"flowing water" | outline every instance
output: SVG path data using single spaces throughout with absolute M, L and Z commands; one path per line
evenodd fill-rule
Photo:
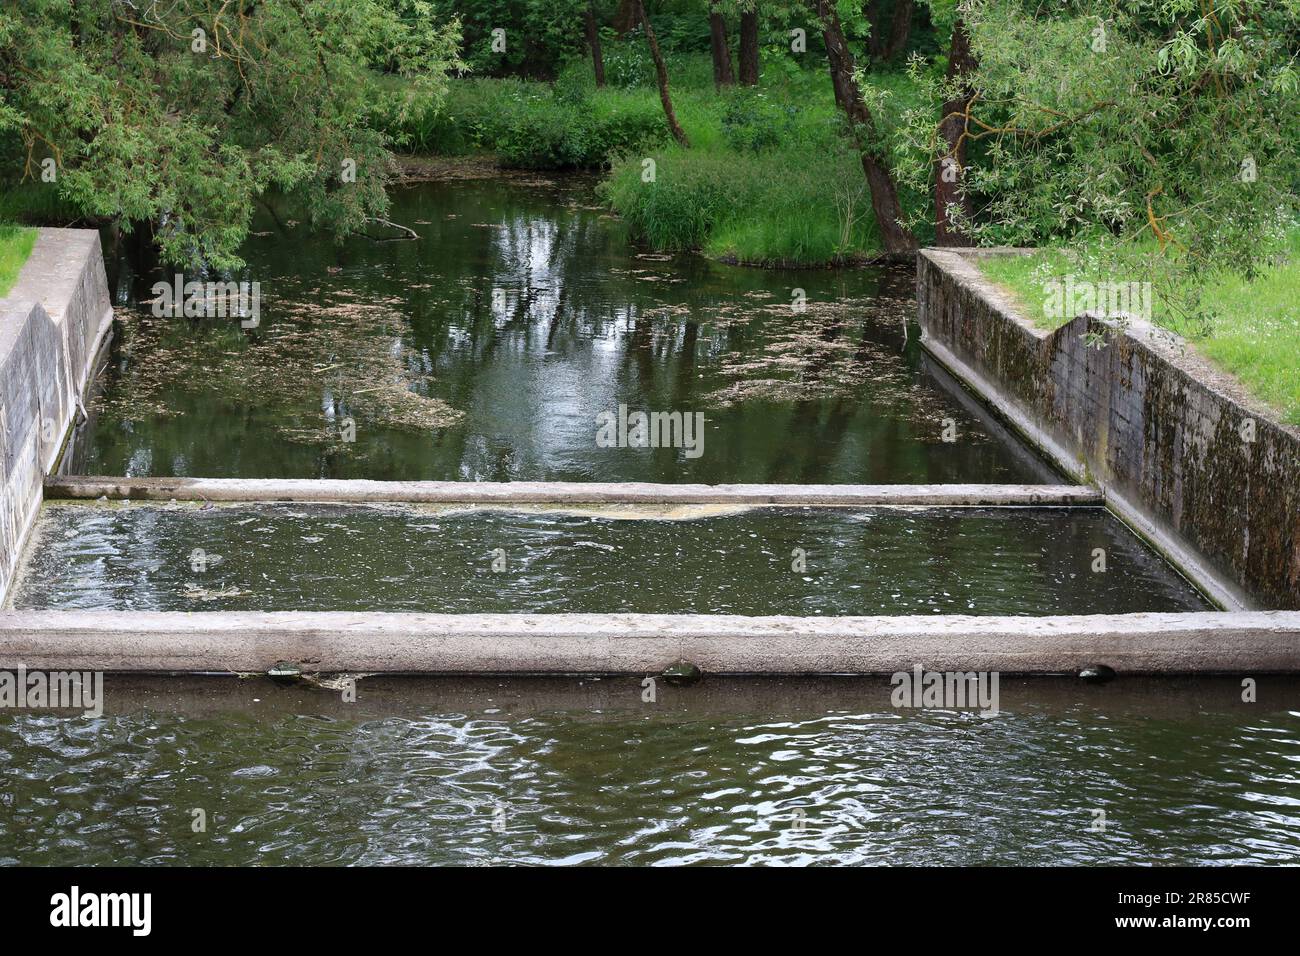
M 1102 508 L 903 509 L 769 508 L 714 515 L 711 508 L 677 508 L 664 518 L 651 509 L 628 507 L 590 511 L 538 508 L 526 513 L 454 507 L 384 507 L 245 505 L 204 509 L 188 505 L 108 507 L 82 504 L 44 509 L 14 600 L 15 607 L 120 610 L 374 610 L 460 612 L 603 612 L 836 615 L 944 613 L 977 614 L 1111 613 L 1210 609 L 1198 593 Z M 1105 571 L 1095 570 L 1097 549 L 1105 553 Z
M 1004 680 L 998 714 L 894 708 L 884 679 L 722 680 L 659 689 L 652 703 L 639 679 L 362 679 L 355 703 L 324 687 L 278 686 L 262 678 L 108 678 L 103 715 L 0 710 L 0 863 L 1177 863 L 1300 862 L 1300 683 L 1260 677 L 1258 703 L 1244 703 L 1240 680 Z M 418 230 L 418 242 L 317 240 L 283 208 L 258 223 L 242 278 L 261 282 L 260 325 L 153 317 L 146 303 L 157 275 L 122 271 L 116 282 L 120 326 L 102 391 L 68 464 L 72 472 L 134 475 L 755 482 L 1059 481 L 918 350 L 910 272 L 880 269 L 772 273 L 636 252 L 584 182 L 491 181 L 419 186 L 398 193 L 391 217 Z M 669 509 L 471 509 L 76 504 L 45 508 L 15 601 L 19 607 L 717 611 L 736 613 L 1039 613 L 1200 609 L 1205 603 L 1152 552 L 1099 509 Z M 603 447 L 596 417 L 620 407 L 705 416 L 701 449 Z
M 894 710 L 887 680 L 710 680 L 689 688 L 661 687 L 655 703 L 643 702 L 639 679 L 363 680 L 355 704 L 324 688 L 275 687 L 268 679 L 109 679 L 102 718 L 12 714 L 0 721 L 0 756 L 7 768 L 0 808 L 0 863 L 375 864 L 605 863 L 1156 864 L 1296 863 L 1300 858 L 1300 684 L 1261 679 L 1259 703 L 1243 704 L 1238 680 L 1120 680 L 1102 687 L 1051 677 L 1001 683 L 1001 713 Z M 196 810 L 204 811 L 205 832 L 195 833 Z

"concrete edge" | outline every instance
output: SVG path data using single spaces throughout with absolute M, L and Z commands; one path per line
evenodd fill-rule
M 1166 559 L 1178 572 L 1215 604 L 1227 611 L 1246 611 L 1260 606 L 1239 584 L 1217 570 L 1180 537 L 1170 534 L 1148 512 L 1103 482 L 1100 486 L 1108 509 L 1137 535 Z M 1021 408 L 1021 402 L 959 358 L 948 346 L 923 332 L 920 343 L 924 350 L 988 404 L 995 414 L 1052 461 L 1065 474 L 1078 482 L 1091 484 L 1097 482 L 1084 459 L 1065 448 Z M 948 273 L 1040 347 L 1046 347 L 1053 337 L 1067 332 L 1070 323 L 1053 331 L 1037 328 L 1001 290 L 978 269 L 971 259 L 1000 255 L 1024 254 L 1033 250 L 1008 247 L 988 250 L 924 249 L 918 253 L 936 268 Z M 1167 346 L 1156 351 L 1176 369 L 1224 400 L 1235 401 L 1212 382 L 1202 382 L 1181 362 L 1171 362 Z M 1137 348 L 1156 349 L 1144 322 L 1136 335 L 1124 328 L 1119 331 Z M 1266 420 L 1264 428 L 1277 424 Z
M 1101 491 L 1107 508 L 1135 534 L 1155 550 L 1198 590 L 1219 607 L 1228 611 L 1246 611 L 1256 606 L 1243 589 L 1213 569 L 1194 551 L 1163 531 L 1143 510 L 1134 505 L 1112 488 L 1103 487 Z M 922 338 L 922 347 L 977 394 L 1018 433 L 1045 455 L 1064 473 L 1082 482 L 1092 481 L 1086 464 L 1065 449 L 1019 408 L 1019 404 L 990 381 L 961 361 L 942 343 Z
M 1025 247 L 995 247 L 985 248 L 923 249 L 918 253 L 937 267 L 951 272 L 962 280 L 969 291 L 990 307 L 1002 313 L 1027 335 L 1043 343 L 1065 334 L 1072 334 L 1071 326 L 1079 320 L 1090 318 L 1105 325 L 1137 347 L 1149 351 L 1225 404 L 1238 406 L 1243 416 L 1259 419 L 1259 425 L 1300 438 L 1300 428 L 1282 421 L 1277 410 L 1249 392 L 1239 380 L 1215 367 L 1195 349 L 1194 344 L 1176 332 L 1139 318 L 1102 318 L 1089 311 L 1052 329 L 1040 327 L 1025 314 L 1015 300 L 994 281 L 988 278 L 972 260 L 1031 254 L 1036 249 Z
M 472 482 L 282 479 L 137 478 L 85 476 L 58 476 L 45 479 L 45 494 L 47 499 L 175 500 L 375 503 L 379 502 L 500 504 L 567 503 L 820 505 L 858 506 L 918 505 L 952 507 L 1101 505 L 1104 496 L 1093 487 L 1066 485 L 980 485 L 974 484 L 896 485 L 664 484 L 633 482 Z
M 453 674 L 654 673 L 682 659 L 716 674 L 888 674 L 915 668 L 1029 674 L 1071 673 L 1097 663 L 1130 674 L 1300 673 L 1300 612 L 1214 612 L 1036 617 L 919 616 L 831 618 L 613 614 L 424 614 L 312 612 L 151 612 L 25 611 L 0 614 L 0 669 L 129 672 L 263 672 L 282 660 L 296 663 L 306 672 Z
M 8 296 L 0 301 L 0 310 L 24 312 L 31 321 L 47 323 L 52 333 L 18 365 L 13 365 L 27 414 L 20 417 L 16 412 L 7 418 L 4 442 L 14 442 L 13 431 L 34 420 L 40 436 L 34 450 L 34 481 L 15 488 L 8 473 L 0 476 L 3 505 L 19 517 L 17 531 L 4 542 L 6 571 L 0 578 L 0 600 L 6 596 L 13 573 L 34 526 L 42 498 L 41 477 L 56 468 L 79 421 L 84 419 L 84 401 L 100 357 L 111 338 L 113 313 L 99 233 L 92 229 L 39 228 L 33 249 Z M 18 344 L 24 324 L 6 322 L 0 333 L 0 349 L 7 353 Z M 52 423 L 51 436 L 46 437 L 46 418 Z

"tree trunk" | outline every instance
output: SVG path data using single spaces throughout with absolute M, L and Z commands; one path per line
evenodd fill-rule
M 968 221 L 971 214 L 971 205 L 961 186 L 966 165 L 966 144 L 962 134 L 967 126 L 964 115 L 968 109 L 972 92 L 964 81 L 959 93 L 943 104 L 939 129 L 940 138 L 947 146 L 945 153 L 936 160 L 935 181 L 936 244 L 943 246 L 963 246 L 971 244 L 969 237 L 950 221 L 949 210 L 953 207 L 959 208 Z M 976 62 L 970 48 L 969 38 L 962 20 L 958 19 L 953 27 L 947 76 L 950 81 L 958 77 L 966 77 L 975 69 Z
M 890 36 L 882 54 L 884 60 L 891 60 L 897 57 L 906 46 L 909 38 L 914 8 L 914 0 L 896 0 Z
M 885 29 L 884 17 L 881 0 L 868 0 L 863 9 L 864 16 L 868 23 L 870 28 L 867 39 L 867 49 L 871 59 L 879 59 L 883 57 L 885 46 Z
M 633 0 L 636 13 L 645 29 L 647 40 L 655 66 L 660 97 L 668 124 L 675 139 L 682 147 L 689 147 L 689 142 L 685 132 L 677 120 L 670 96 L 667 69 L 651 23 L 645 11 L 643 0 Z
M 742 85 L 757 86 L 759 79 L 758 13 L 756 9 L 741 12 L 740 22 L 739 63 L 739 80 Z
M 591 3 L 589 2 L 585 11 L 585 21 L 586 37 L 592 57 L 596 87 L 602 89 L 605 85 L 605 74 L 602 51 L 600 41 L 599 30 Z
M 916 239 L 902 221 L 903 213 L 888 165 L 880 153 L 878 129 L 854 78 L 855 65 L 832 0 L 807 0 L 822 28 L 836 100 L 845 112 L 861 157 L 861 161 L 870 190 L 873 208 L 886 250 L 890 252 L 907 252 L 917 248 Z
M 711 8 L 709 14 L 709 20 L 711 39 L 711 48 L 715 87 L 730 86 L 735 83 L 726 30 L 725 19 L 721 13 Z
M 620 0 L 620 4 L 614 16 L 613 27 L 621 37 L 631 31 L 639 20 L 638 7 L 636 0 Z

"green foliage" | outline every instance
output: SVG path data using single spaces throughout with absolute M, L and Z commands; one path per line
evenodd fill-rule
M 551 78 L 568 60 L 581 56 L 585 48 L 583 16 L 587 0 L 433 0 L 433 9 L 446 22 L 457 18 L 462 25 L 463 37 L 460 55 L 473 74 L 488 77 L 515 76 L 534 78 Z M 504 51 L 493 49 L 493 30 L 503 30 Z
M 7 295 L 29 255 L 35 243 L 36 233 L 34 229 L 28 229 L 6 224 L 0 224 L 0 299 Z
M 165 260 L 221 268 L 239 264 L 236 250 L 246 234 L 256 197 L 273 188 L 295 193 L 310 211 L 313 225 L 344 235 L 386 208 L 390 163 L 383 136 L 372 124 L 376 113 L 412 120 L 431 113 L 444 89 L 447 70 L 456 66 L 457 24 L 438 20 L 425 0 L 289 0 L 272 4 L 210 4 L 196 0 L 126 4 L 109 0 L 30 0 L 0 12 L 0 181 L 43 184 L 83 217 L 120 219 L 126 229 L 150 227 Z M 47 184 L 40 177 L 42 159 L 57 163 L 57 181 Z M 377 83 L 380 71 L 402 78 L 401 86 Z M 356 164 L 356 182 L 344 181 L 348 160 Z
M 387 127 L 405 148 L 444 155 L 462 155 L 483 151 L 495 152 L 504 165 L 528 168 L 594 168 L 604 166 L 615 152 L 650 148 L 668 137 L 657 98 L 608 90 L 594 96 L 586 87 L 558 84 L 554 87 L 512 79 L 467 79 L 454 82 L 440 112 L 404 126 L 394 121 Z
M 797 130 L 798 108 L 790 104 L 771 102 L 761 91 L 741 88 L 728 97 L 722 116 L 722 129 L 725 140 L 730 147 L 742 151 L 758 152 L 771 149 L 789 141 Z
M 1295 44 L 1300 32 L 1300 4 L 1292 0 L 1232 0 L 1211 8 L 1184 0 L 1074 0 L 1048 8 L 1032 0 L 1003 0 L 976 4 L 966 17 L 979 66 L 970 80 L 977 93 L 966 143 L 969 151 L 965 183 L 975 205 L 970 230 L 982 244 L 1038 245 L 1088 237 L 1096 242 L 1099 254 L 1119 254 L 1120 247 L 1153 240 L 1157 254 L 1193 274 L 1230 266 L 1245 274 L 1295 218 L 1300 180 L 1300 110 L 1296 109 L 1300 80 Z M 898 167 L 914 189 L 932 182 L 934 159 L 945 150 L 934 136 L 937 104 L 959 92 L 932 71 L 919 66 L 914 74 L 929 93 L 905 118 L 912 146 Z

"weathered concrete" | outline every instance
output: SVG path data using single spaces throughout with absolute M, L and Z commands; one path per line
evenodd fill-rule
M 1084 315 L 1052 332 L 1035 327 L 971 260 L 987 251 L 923 250 L 918 261 L 919 314 L 925 348 L 1003 412 L 1007 419 L 1071 476 L 1097 482 L 1115 512 L 1154 544 L 1222 606 L 1300 608 L 1300 430 L 1286 425 L 1227 376 L 1213 369 L 1176 336 L 1135 319 L 1122 328 Z M 1105 347 L 1088 347 L 1086 333 L 1106 333 Z M 1253 428 L 1253 442 L 1242 438 Z
M 220 501 L 466 503 L 490 505 L 547 503 L 598 504 L 702 504 L 868 506 L 896 505 L 949 507 L 1023 505 L 1100 505 L 1104 497 L 1093 487 L 1066 485 L 814 485 L 746 484 L 727 485 L 576 482 L 466 482 L 285 479 L 134 478 L 59 476 L 45 480 L 47 498 Z
M 934 616 L 809 618 L 631 614 L 469 615 L 377 613 L 113 612 L 41 611 L 0 614 L 0 668 L 161 672 L 263 672 L 281 660 L 297 663 L 306 671 L 368 673 L 655 673 L 678 660 L 690 660 L 708 673 L 831 674 L 893 673 L 920 665 L 933 670 L 986 670 L 1010 674 L 1069 673 L 1089 664 L 1105 664 L 1120 673 L 1300 673 L 1300 612 L 1263 612 L 1014 617 Z
M 93 230 L 41 229 L 31 255 L 9 295 L 0 302 L 0 468 L 0 599 L 4 595 L 41 501 L 43 477 L 56 465 L 66 435 L 79 414 L 79 405 L 96 357 L 111 328 L 112 312 L 98 233 Z

